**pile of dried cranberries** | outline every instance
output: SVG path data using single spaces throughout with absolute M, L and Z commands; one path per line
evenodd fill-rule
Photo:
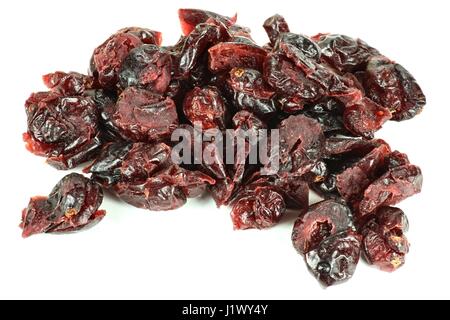
M 351 278 L 362 252 L 367 261 L 386 271 L 393 271 L 403 265 L 409 246 L 405 233 L 409 227 L 403 210 L 392 206 L 421 191 L 422 177 L 420 168 L 410 163 L 406 155 L 392 150 L 385 141 L 373 137 L 387 120 L 401 121 L 409 119 L 420 113 L 426 102 L 425 97 L 412 75 L 404 68 L 361 40 L 334 34 L 320 34 L 313 37 L 292 33 L 283 17 L 275 14 L 263 23 L 271 42 L 261 47 L 251 38 L 250 30 L 236 24 L 236 19 L 203 10 L 181 9 L 179 13 L 183 35 L 174 46 L 161 46 L 161 32 L 135 27 L 119 30 L 93 51 L 88 75 L 59 72 L 44 75 L 43 80 L 49 91 L 32 94 L 25 104 L 28 122 L 24 138 L 28 150 L 37 155 L 46 157 L 48 163 L 59 169 L 71 169 L 89 161 L 93 162 L 83 170 L 90 178 L 77 173 L 68 174 L 55 186 L 48 197 L 34 197 L 23 211 L 21 225 L 24 237 L 39 233 L 66 233 L 90 227 L 102 220 L 106 212 L 99 209 L 105 188 L 130 205 L 154 211 L 180 208 L 191 198 L 209 192 L 218 206 L 230 205 L 234 229 L 267 228 L 275 226 L 290 208 L 299 214 L 292 233 L 294 248 L 303 255 L 310 270 L 326 286 Z M 211 143 L 205 142 L 200 147 L 209 149 L 217 159 L 213 164 L 198 163 L 187 165 L 173 161 L 171 134 L 179 127 L 195 135 L 194 122 L 206 129 L 228 130 L 278 130 L 280 163 L 277 173 L 262 175 L 260 169 L 265 165 L 242 162 L 232 165 L 226 163 Z M 309 206 L 308 201 L 310 188 L 324 198 L 322 202 Z

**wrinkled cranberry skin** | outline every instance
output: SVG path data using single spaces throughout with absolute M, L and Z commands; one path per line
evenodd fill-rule
M 90 73 L 94 75 L 102 87 L 110 89 L 114 89 L 118 81 L 118 77 L 121 66 L 123 62 L 131 50 L 142 45 L 142 41 L 137 37 L 130 33 L 117 33 L 108 38 L 105 42 L 94 50 Z
M 73 72 L 67 73 L 58 71 L 43 76 L 43 82 L 51 91 L 64 96 L 73 96 L 82 95 L 86 91 L 94 88 L 94 78 L 89 76 L 84 75 L 79 73 Z
M 152 177 L 141 183 L 134 184 L 120 183 L 116 187 L 116 193 L 122 200 L 131 205 L 138 208 L 154 211 L 165 211 L 178 209 L 186 203 L 187 199 L 181 188 L 178 187 L 165 180 L 158 177 Z
M 31 199 L 27 209 L 23 209 L 23 216 L 21 226 L 24 238 L 35 234 L 44 233 L 64 233 L 76 231 L 91 227 L 101 221 L 107 212 L 103 211 L 97 211 L 103 200 L 103 193 L 100 186 L 79 174 L 73 173 L 64 177 L 54 188 L 48 197 L 35 197 Z
M 387 160 L 390 154 L 390 149 L 388 145 L 383 144 L 373 150 L 363 158 L 336 176 L 337 182 L 337 188 L 340 194 L 345 200 L 350 202 L 360 199 L 365 189 L 387 168 Z
M 113 126 L 124 139 L 139 142 L 151 142 L 160 141 L 169 138 L 178 125 L 178 117 L 175 104 L 173 100 L 151 92 L 146 90 L 133 87 L 127 87 L 119 97 L 115 106 L 106 111 L 106 114 Z
M 125 88 L 131 86 L 135 86 L 146 89 L 153 92 L 162 94 L 165 93 L 170 83 L 171 79 L 172 62 L 169 53 L 154 45 L 144 45 L 130 51 L 127 57 L 122 64 L 119 76 L 121 88 Z
M 225 26 L 230 27 L 235 24 L 237 17 L 236 15 L 230 18 L 213 12 L 203 10 L 193 9 L 179 9 L 178 14 L 180 21 L 181 26 L 184 36 L 186 36 L 192 32 L 198 24 L 204 23 L 211 19 L 213 19 L 219 22 L 224 24 Z
M 176 55 L 178 61 L 178 69 L 176 73 L 177 76 L 182 79 L 187 79 L 201 60 L 202 55 L 211 47 L 221 41 L 223 35 L 219 26 L 205 23 L 197 25 L 194 29 L 181 43 L 181 49 Z
M 272 117 L 277 111 L 277 105 L 274 99 L 272 99 L 275 93 L 264 81 L 261 73 L 257 70 L 245 68 L 233 68 L 230 72 L 230 76 L 227 82 L 235 107 L 239 110 L 247 110 L 253 112 L 259 116 L 266 118 Z
M 141 40 L 143 44 L 153 44 L 159 46 L 161 45 L 162 41 L 162 36 L 161 32 L 139 27 L 128 27 L 126 28 L 121 29 L 116 33 L 120 33 L 131 34 L 137 37 Z
M 279 36 L 274 46 L 274 51 L 281 52 L 288 58 L 292 61 L 307 75 L 314 73 L 321 56 L 321 52 L 319 47 L 316 43 L 306 36 L 292 33 L 284 33 Z
M 342 282 L 351 278 L 356 270 L 356 267 L 359 261 L 361 249 L 361 236 L 352 231 L 344 231 L 326 239 L 315 249 L 307 253 L 305 257 L 307 265 L 311 271 L 324 286 L 330 286 Z
M 388 162 L 389 169 L 394 169 L 394 168 L 410 164 L 410 163 L 409 159 L 407 155 L 398 151 L 394 151 L 389 155 Z
M 412 118 L 421 112 L 426 103 L 426 99 L 421 89 L 412 75 L 404 68 L 400 65 L 391 61 L 383 56 L 376 56 L 369 60 L 364 76 L 364 81 L 363 83 L 367 96 L 377 103 L 390 109 L 392 115 L 392 119 L 398 121 L 407 120 Z
M 363 157 L 376 147 L 382 144 L 388 145 L 384 141 L 379 139 L 371 140 L 364 139 L 360 137 L 355 137 L 343 136 L 337 137 L 333 136 L 326 139 L 325 144 L 326 153 L 328 157 L 344 156 L 359 157 Z
M 226 106 L 221 94 L 216 87 L 207 87 L 203 88 L 195 87 L 194 89 L 186 94 L 183 104 L 183 108 L 184 114 L 189 121 L 193 124 L 196 122 L 200 122 L 204 130 L 215 128 L 222 130 L 226 128 L 225 124 L 226 118 Z
M 302 103 L 314 102 L 320 99 L 324 94 L 322 87 L 314 81 L 308 79 L 302 70 L 282 54 L 273 53 L 268 55 L 264 63 L 264 80 L 270 85 L 281 95 L 292 97 L 297 97 Z M 298 110 L 302 109 L 300 104 Z
M 280 169 L 285 172 L 295 173 L 300 175 L 309 171 L 324 155 L 324 145 L 325 137 L 321 126 L 316 120 L 300 115 L 295 116 L 291 116 L 281 122 L 279 126 L 280 144 Z
M 405 260 L 405 256 L 409 251 L 409 243 L 404 233 L 408 228 L 408 222 L 406 217 L 402 210 L 392 207 L 382 207 L 377 212 L 372 219 L 368 221 L 362 229 L 361 233 L 363 236 L 363 247 L 366 259 L 370 263 L 375 265 L 384 271 L 391 272 L 396 270 L 404 264 Z
M 377 50 L 369 46 L 363 41 L 359 39 L 354 39 L 344 35 L 327 34 L 325 35 L 319 35 L 314 37 L 321 49 L 323 60 L 342 73 L 359 71 L 364 69 L 368 61 L 371 57 L 379 54 Z
M 236 42 L 222 42 L 212 47 L 208 50 L 209 56 L 209 68 L 212 72 L 216 73 L 229 71 L 233 68 L 237 67 L 244 68 L 249 68 L 262 70 L 262 66 L 266 56 L 267 52 L 256 45 Z
M 247 191 L 245 196 L 239 198 L 233 205 L 231 215 L 233 223 L 235 229 L 241 230 L 254 228 L 259 229 L 269 228 L 278 223 L 285 212 L 286 208 L 285 202 L 282 195 L 269 186 L 259 186 L 250 191 Z
M 344 104 L 337 100 L 332 98 L 328 98 L 317 103 L 305 106 L 302 114 L 306 116 L 314 119 L 318 121 L 322 126 L 324 133 L 328 135 L 339 133 L 347 133 L 343 123 L 343 118 L 342 116 L 345 106 Z
M 265 30 L 269 38 L 272 45 L 274 45 L 280 34 L 290 32 L 289 26 L 283 16 L 277 14 L 272 16 L 265 20 L 263 27 Z
M 378 104 L 367 98 L 364 98 L 356 103 L 345 108 L 344 115 L 344 124 L 347 129 L 354 134 L 370 139 L 374 137 L 374 132 L 380 129 L 384 123 L 392 118 L 391 112 L 386 108 Z
M 307 213 L 298 217 L 293 228 L 292 237 L 292 241 L 294 246 L 299 253 L 305 254 L 317 248 L 323 240 L 336 234 L 350 229 L 352 225 L 350 209 L 346 205 L 332 200 L 326 200 L 314 205 L 310 207 Z
M 172 148 L 163 143 L 150 144 L 146 143 L 136 143 L 121 142 L 106 144 L 95 162 L 85 169 L 85 173 L 91 173 L 94 180 L 111 190 L 120 198 L 126 202 L 136 207 L 155 211 L 170 210 L 178 208 L 185 204 L 187 198 L 198 197 L 205 191 L 207 186 L 215 184 L 215 180 L 207 175 L 197 171 L 191 171 L 184 169 L 173 163 L 171 158 Z
M 37 155 L 47 157 L 47 162 L 58 169 L 71 169 L 82 163 L 92 159 L 100 148 L 101 142 L 98 121 L 98 110 L 93 100 L 86 97 L 62 97 L 58 94 L 49 92 L 47 93 L 37 93 L 32 95 L 26 102 L 26 110 L 28 121 L 28 130 L 24 137 L 27 149 Z
M 363 216 L 371 213 L 383 206 L 388 206 L 395 205 L 401 201 L 421 191 L 423 178 L 420 168 L 414 165 L 406 165 L 394 168 L 386 173 L 376 180 L 365 190 L 363 198 L 359 206 L 359 210 Z

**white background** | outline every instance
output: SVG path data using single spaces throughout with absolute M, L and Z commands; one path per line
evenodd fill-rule
M 445 1 L 280 1 L 131 1 L 16 1 L 0 1 L 0 28 L 1 32 L 0 67 L 1 208 L 0 213 L 0 298 L 150 298 L 157 299 L 180 298 L 288 299 L 313 298 L 449 298 L 449 229 L 450 225 L 448 156 L 449 104 L 449 51 L 448 31 L 450 27 Z M 40 75 L 57 70 L 85 72 L 93 49 L 119 28 L 135 25 L 163 31 L 165 45 L 175 42 L 180 34 L 177 12 L 178 7 L 204 8 L 229 15 L 239 12 L 239 23 L 251 28 L 255 39 L 261 44 L 267 41 L 261 25 L 265 19 L 275 13 L 284 15 L 293 31 L 311 35 L 321 32 L 341 33 L 361 38 L 410 70 L 421 85 L 428 98 L 428 105 L 420 116 L 403 123 L 389 122 L 377 136 L 386 139 L 393 148 L 408 153 L 412 162 L 421 166 L 425 177 L 423 193 L 403 202 L 400 206 L 409 216 L 411 250 L 405 266 L 393 274 L 384 273 L 361 262 L 352 280 L 339 286 L 323 289 L 308 272 L 302 259 L 291 246 L 290 235 L 294 217 L 288 217 L 277 227 L 264 231 L 233 232 L 227 209 L 218 210 L 210 200 L 195 200 L 175 212 L 152 213 L 132 208 L 107 198 L 103 206 L 109 213 L 102 223 L 91 230 L 73 235 L 56 236 L 44 235 L 23 240 L 18 226 L 22 209 L 32 195 L 46 195 L 65 172 L 59 172 L 25 150 L 20 135 L 27 129 L 23 103 L 31 92 L 44 90 Z

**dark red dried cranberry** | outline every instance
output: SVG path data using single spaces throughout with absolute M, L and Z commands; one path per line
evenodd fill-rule
M 24 135 L 27 149 L 37 155 L 47 157 L 47 162 L 59 169 L 70 169 L 75 167 L 82 163 L 92 159 L 100 148 L 101 142 L 98 121 L 98 112 L 97 107 L 92 99 L 87 97 L 63 97 L 56 93 L 49 92 L 45 93 L 32 94 L 25 104 L 28 121 L 28 131 Z
M 129 27 L 121 29 L 116 33 L 120 33 L 131 34 L 137 37 L 145 44 L 153 44 L 159 46 L 161 45 L 162 41 L 162 36 L 161 32 L 139 27 Z
M 209 87 L 201 88 L 197 87 L 186 94 L 183 104 L 183 110 L 186 117 L 192 124 L 199 122 L 202 126 L 204 130 L 215 128 L 223 130 L 225 129 L 226 113 L 226 106 L 221 94 L 215 87 Z
M 328 34 L 314 36 L 315 39 L 322 50 L 322 58 L 334 68 L 344 73 L 347 72 L 355 72 L 359 70 L 363 70 L 367 64 L 367 61 L 373 56 L 379 54 L 377 50 L 369 46 L 363 41 L 359 39 L 354 39 L 344 35 Z
M 276 41 L 281 34 L 284 33 L 290 32 L 289 26 L 288 25 L 283 16 L 279 15 L 280 14 L 276 14 L 266 19 L 263 25 L 264 28 L 269 38 L 272 45 L 275 44 Z
M 254 228 L 261 229 L 271 227 L 278 223 L 285 212 L 286 208 L 283 196 L 271 187 L 269 186 L 258 186 L 252 190 L 248 190 L 245 195 L 234 202 L 232 209 L 231 215 L 233 223 L 235 229 L 247 229 Z
M 360 199 L 366 188 L 381 174 L 387 169 L 387 159 L 390 153 L 390 149 L 388 145 L 383 144 L 374 149 L 368 154 L 360 160 L 336 176 L 337 188 L 343 198 L 348 201 L 354 201 Z
M 193 31 L 195 27 L 199 24 L 207 22 L 211 18 L 216 20 L 222 23 L 226 26 L 232 26 L 236 22 L 237 16 L 232 17 L 228 17 L 209 11 L 202 10 L 196 9 L 179 9 L 178 13 L 183 33 L 186 36 Z
M 135 86 L 146 89 L 153 92 L 162 94 L 166 92 L 171 80 L 171 73 L 172 67 L 171 58 L 168 52 L 155 45 L 144 45 L 130 51 L 127 57 L 124 61 L 121 67 L 119 76 L 121 88 L 125 88 L 131 86 Z
M 146 90 L 133 87 L 127 87 L 119 97 L 116 105 L 105 111 L 109 119 L 115 130 L 125 139 L 133 141 L 151 142 L 160 141 L 169 138 L 178 125 L 178 117 L 174 100 Z
M 235 107 L 240 110 L 248 110 L 262 117 L 267 118 L 273 116 L 277 111 L 277 106 L 275 100 L 271 98 L 276 94 L 264 81 L 260 72 L 256 70 L 245 68 L 233 68 L 230 72 L 230 77 L 227 81 Z
M 328 286 L 350 279 L 353 275 L 360 258 L 361 244 L 361 236 L 352 231 L 344 231 L 326 239 L 315 249 L 307 253 L 305 257 L 307 265 L 312 272 L 323 285 Z
M 86 91 L 94 88 L 94 78 L 89 76 L 74 72 L 67 73 L 63 72 L 55 72 L 43 76 L 43 81 L 46 86 L 52 91 L 56 93 L 60 94 L 64 96 L 73 96 L 82 95 Z
M 344 124 L 348 130 L 354 134 L 367 138 L 373 138 L 375 131 L 379 130 L 384 123 L 389 120 L 392 116 L 389 110 L 367 98 L 364 98 L 356 103 L 345 108 L 344 115 Z
M 95 76 L 101 86 L 110 89 L 114 89 L 118 81 L 118 77 L 121 66 L 124 60 L 128 55 L 131 50 L 142 45 L 142 41 L 137 37 L 130 33 L 116 33 L 106 40 L 104 43 L 94 50 L 90 72 Z
M 296 221 L 293 229 L 292 236 L 293 245 L 300 254 L 305 254 L 317 248 L 323 240 L 336 234 L 350 229 L 352 225 L 351 218 L 351 211 L 346 205 L 332 200 L 326 200 L 314 205 L 309 208 L 308 212 L 304 215 L 300 215 Z
M 401 201 L 421 191 L 423 178 L 420 168 L 414 165 L 403 165 L 405 166 L 396 167 L 387 172 L 375 181 L 365 190 L 364 195 L 359 207 L 361 214 L 365 215 L 373 212 L 377 209 L 383 206 L 389 206 L 398 204 Z
M 102 202 L 103 198 L 103 193 L 100 186 L 79 174 L 73 173 L 64 177 L 54 188 L 48 197 L 33 197 L 30 202 L 27 208 L 23 210 L 21 227 L 23 230 L 23 237 L 28 237 L 35 234 L 44 233 L 63 233 L 72 232 L 88 228 L 93 226 L 102 220 L 107 212 L 98 209 Z
M 367 96 L 379 104 L 389 109 L 392 114 L 392 119 L 398 121 L 410 119 L 420 113 L 426 103 L 426 99 L 421 89 L 412 75 L 404 68 L 400 65 L 391 61 L 383 56 L 377 56 L 370 59 L 364 75 L 364 86 Z
M 282 172 L 294 173 L 300 175 L 307 173 L 324 155 L 324 143 L 325 139 L 321 125 L 317 121 L 299 114 L 298 116 L 291 116 L 281 122 L 279 126 L 280 144 L 280 163 Z
M 236 67 L 262 70 L 262 65 L 267 54 L 266 51 L 255 45 L 250 45 L 245 43 L 231 42 L 222 42 L 212 47 L 208 50 L 209 54 L 209 69 L 214 73 L 228 71 Z
M 363 236 L 363 247 L 365 256 L 370 263 L 375 265 L 382 270 L 391 272 L 396 270 L 404 264 L 405 260 L 405 256 L 409 250 L 409 243 L 404 233 L 408 228 L 408 221 L 402 210 L 392 207 L 382 207 L 377 212 L 372 219 L 368 221 L 362 229 L 361 233 Z
M 185 204 L 187 198 L 200 196 L 208 185 L 214 184 L 215 180 L 201 172 L 186 170 L 173 163 L 171 158 L 172 149 L 164 143 L 153 144 L 139 143 L 108 143 L 98 158 L 91 166 L 84 170 L 92 174 L 92 179 L 107 187 L 117 194 L 124 201 L 134 206 L 155 211 L 176 209 Z

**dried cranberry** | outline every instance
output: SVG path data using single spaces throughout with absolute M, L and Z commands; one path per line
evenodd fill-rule
M 28 237 L 35 234 L 44 233 L 64 233 L 77 231 L 91 227 L 101 221 L 107 212 L 98 209 L 103 199 L 103 193 L 100 186 L 79 174 L 73 173 L 64 177 L 54 188 L 48 197 L 33 197 L 30 202 L 27 208 L 23 210 L 21 227 L 23 230 L 23 237 Z
M 274 46 L 274 51 L 278 51 L 283 53 L 288 58 L 296 64 L 304 73 L 308 75 L 314 72 L 317 67 L 316 63 L 320 61 L 321 52 L 319 46 L 309 38 L 303 35 L 291 33 L 282 33 L 278 38 Z
M 269 38 L 272 45 L 275 44 L 276 41 L 281 34 L 284 33 L 290 32 L 289 26 L 288 25 L 283 16 L 277 14 L 272 16 L 265 20 L 263 26 Z
M 240 110 L 247 110 L 253 112 L 258 115 L 265 118 L 270 117 L 277 112 L 277 106 L 275 100 L 271 98 L 276 94 L 264 81 L 260 72 L 256 70 L 252 69 L 235 68 L 230 71 L 230 77 L 227 82 L 231 92 L 233 102 L 235 107 Z
M 423 178 L 419 167 L 412 165 L 403 165 L 405 166 L 396 167 L 387 172 L 375 181 L 365 190 L 364 195 L 359 207 L 361 214 L 364 215 L 374 212 L 378 207 L 394 205 L 407 198 L 421 191 Z
M 400 65 L 391 61 L 383 56 L 377 56 L 370 59 L 367 66 L 364 77 L 364 86 L 367 96 L 377 103 L 388 108 L 392 114 L 392 119 L 397 121 L 406 120 L 412 118 L 421 112 L 426 103 L 426 99 L 421 89 L 412 75 L 404 68 Z
M 390 153 L 390 149 L 388 145 L 383 144 L 374 149 L 364 157 L 353 165 L 336 176 L 337 188 L 343 198 L 348 201 L 354 201 L 360 199 L 366 188 L 387 168 L 386 163 Z
M 94 88 L 94 78 L 89 76 L 74 72 L 67 73 L 63 72 L 55 72 L 43 76 L 43 80 L 45 85 L 52 91 L 56 93 L 60 94 L 64 96 L 73 96 L 82 95 L 86 91 Z
M 347 129 L 354 134 L 357 135 L 368 138 L 373 138 L 374 132 L 380 129 L 382 125 L 392 117 L 390 110 L 378 104 L 367 98 L 364 98 L 357 103 L 346 107 L 344 113 L 344 123 Z
M 328 134 L 345 133 L 347 131 L 344 126 L 342 117 L 345 105 L 339 101 L 333 98 L 328 98 L 314 104 L 306 105 L 302 114 L 306 116 L 314 119 L 318 121 L 322 126 L 324 133 Z
M 231 26 L 236 22 L 237 16 L 232 17 L 228 17 L 209 11 L 194 9 L 179 9 L 178 13 L 183 33 L 186 36 L 192 32 L 198 24 L 204 23 L 208 21 L 208 20 L 212 18 L 222 23 L 226 26 Z
M 208 50 L 209 54 L 209 69 L 214 73 L 228 71 L 235 67 L 246 68 L 251 68 L 261 70 L 265 58 L 267 54 L 266 51 L 255 45 L 251 44 L 235 42 L 222 42 L 212 47 Z
M 26 103 L 26 109 L 28 121 L 28 131 L 24 135 L 27 149 L 37 155 L 47 157 L 47 162 L 59 169 L 68 169 L 73 168 L 82 163 L 92 159 L 100 148 L 101 142 L 98 121 L 98 110 L 93 100 L 87 97 L 63 97 L 58 94 L 50 92 L 32 94 Z
M 280 95 L 291 97 L 298 97 L 299 101 L 304 103 L 317 101 L 324 95 L 324 91 L 320 85 L 314 81 L 308 79 L 302 70 L 287 58 L 283 55 L 276 53 L 272 53 L 267 56 L 264 65 L 264 78 L 267 83 L 277 90 Z M 300 104 L 298 110 L 302 109 Z
M 202 55 L 212 46 L 220 42 L 223 36 L 220 27 L 207 23 L 203 23 L 197 25 L 194 29 L 181 43 L 181 48 L 179 54 L 177 54 L 178 66 L 177 75 L 183 79 L 185 79 L 189 77 L 191 73 L 201 60 Z
M 363 241 L 363 247 L 365 256 L 370 263 L 376 265 L 382 270 L 391 272 L 396 270 L 405 263 L 405 256 L 409 250 L 409 243 L 404 233 L 408 228 L 408 221 L 402 210 L 392 207 L 382 207 L 377 212 L 372 219 L 368 221 L 362 229 Z
M 231 214 L 233 223 L 235 229 L 246 229 L 253 228 L 262 229 L 271 227 L 280 221 L 281 217 L 285 213 L 286 207 L 283 196 L 275 190 L 269 186 L 259 186 L 254 189 L 245 193 L 246 195 L 234 202 Z
M 314 205 L 309 208 L 308 212 L 304 215 L 300 215 L 296 221 L 293 229 L 292 236 L 293 245 L 300 254 L 305 254 L 317 248 L 323 240 L 336 234 L 350 229 L 352 225 L 351 219 L 351 211 L 347 206 L 333 200 L 326 200 Z
M 133 141 L 152 142 L 167 139 L 176 128 L 178 124 L 178 117 L 175 104 L 172 99 L 164 97 L 158 94 L 146 90 L 133 87 L 127 87 L 119 97 L 116 105 L 106 110 L 106 115 L 112 126 L 123 138 Z
M 120 33 L 131 34 L 137 37 L 145 44 L 153 44 L 158 46 L 161 45 L 162 41 L 162 36 L 161 32 L 139 27 L 129 27 L 121 29 L 116 33 Z
M 329 34 L 325 34 L 314 37 L 321 49 L 322 54 L 322 58 L 334 68 L 344 73 L 347 72 L 353 72 L 364 69 L 370 57 L 379 54 L 377 50 L 371 47 L 361 40 L 352 38 L 344 35 Z
M 193 125 L 196 121 L 202 124 L 203 129 L 207 130 L 212 128 L 225 129 L 226 113 L 226 106 L 221 94 L 215 87 L 207 87 L 203 88 L 196 87 L 193 90 L 186 94 L 183 104 L 183 110 L 186 117 Z
M 279 126 L 280 144 L 280 163 L 282 171 L 299 174 L 303 174 L 309 171 L 324 155 L 324 143 L 325 139 L 321 125 L 316 121 L 301 114 L 296 116 L 291 116 L 281 122 Z
M 127 57 L 124 61 L 121 67 L 119 76 L 121 88 L 125 88 L 131 86 L 137 86 L 153 92 L 162 94 L 166 92 L 171 80 L 171 71 L 172 67 L 171 62 L 171 58 L 168 52 L 155 45 L 144 45 L 130 51 Z
M 137 37 L 130 33 L 116 33 L 106 40 L 104 43 L 94 50 L 90 72 L 95 76 L 101 86 L 110 89 L 114 89 L 118 81 L 118 77 L 121 66 L 124 60 L 131 50 L 142 45 L 142 41 Z
M 352 231 L 344 231 L 322 241 L 318 247 L 306 254 L 306 261 L 309 268 L 323 285 L 328 286 L 350 279 L 353 275 L 360 258 L 361 244 L 361 236 Z
M 92 179 L 114 191 L 121 199 L 134 206 L 155 211 L 176 209 L 185 204 L 187 198 L 200 196 L 207 186 L 215 183 L 214 179 L 198 171 L 190 171 L 173 164 L 171 157 L 172 149 L 164 143 L 153 144 L 139 143 L 127 143 L 123 142 L 107 144 L 98 158 L 91 166 L 84 170 L 92 174 Z

